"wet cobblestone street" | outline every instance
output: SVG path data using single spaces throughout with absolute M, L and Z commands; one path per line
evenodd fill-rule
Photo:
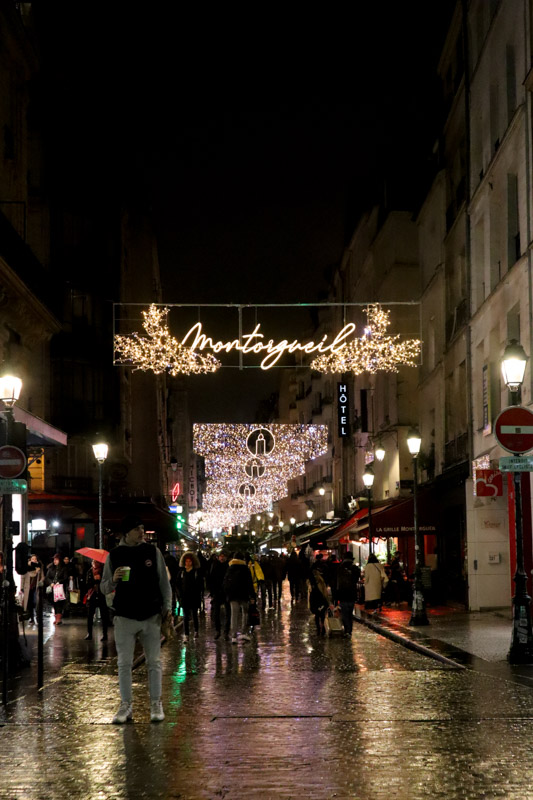
M 47 642 L 45 689 L 38 695 L 26 674 L 12 693 L 0 727 L 3 762 L 0 797 L 32 799 L 63 797 L 102 800 L 133 798 L 336 798 L 444 798 L 533 798 L 533 690 L 502 678 L 452 667 L 409 650 L 357 624 L 351 641 L 316 639 L 313 622 L 303 602 L 291 608 L 287 595 L 280 610 L 266 610 L 253 643 L 214 642 L 209 618 L 203 618 L 200 639 L 184 646 L 181 635 L 163 647 L 165 722 L 150 724 L 145 667 L 141 665 L 134 673 L 134 722 L 123 726 L 110 725 L 118 700 L 114 643 L 84 642 L 84 620 L 68 620 Z

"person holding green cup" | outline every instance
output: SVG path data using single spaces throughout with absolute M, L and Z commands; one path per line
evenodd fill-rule
M 144 541 L 144 524 L 139 517 L 130 514 L 121 523 L 122 536 L 119 545 L 111 551 L 105 563 L 101 586 L 106 595 L 114 593 L 113 597 L 115 641 L 118 658 L 118 673 L 121 702 L 112 723 L 122 724 L 132 719 L 133 714 L 132 699 L 132 674 L 134 647 L 138 637 L 142 643 L 147 664 L 150 698 L 150 718 L 152 722 L 161 722 L 165 717 L 161 700 L 162 672 L 160 654 L 161 628 L 162 621 L 171 618 L 172 593 L 163 556 L 156 546 Z

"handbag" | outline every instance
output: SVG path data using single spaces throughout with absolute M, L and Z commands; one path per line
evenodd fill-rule
M 69 595 L 70 603 L 75 605 L 79 603 L 80 597 L 80 591 L 78 590 L 70 590 Z
M 62 584 L 53 584 L 53 601 L 56 602 L 67 600 L 66 599 L 64 588 Z

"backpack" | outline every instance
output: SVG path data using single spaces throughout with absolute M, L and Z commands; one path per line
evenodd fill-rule
M 351 591 L 353 585 L 351 571 L 343 566 L 339 566 L 337 574 L 337 591 L 342 593 Z
M 15 570 L 20 576 L 25 574 L 29 571 L 28 563 L 30 556 L 30 546 L 25 542 L 20 542 L 15 549 Z

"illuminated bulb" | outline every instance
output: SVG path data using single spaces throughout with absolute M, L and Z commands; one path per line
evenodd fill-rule
M 373 374 L 379 371 L 392 372 L 398 372 L 400 365 L 416 367 L 420 355 L 421 343 L 418 339 L 405 340 L 400 343 L 400 334 L 390 335 L 385 332 L 390 324 L 389 317 L 391 312 L 382 310 L 379 304 L 371 304 L 365 310 L 369 324 L 364 328 L 363 335 L 359 338 L 355 338 L 338 351 L 322 355 L 311 362 L 311 368 L 324 373 L 332 373 L 351 372 L 356 375 L 366 372 Z

